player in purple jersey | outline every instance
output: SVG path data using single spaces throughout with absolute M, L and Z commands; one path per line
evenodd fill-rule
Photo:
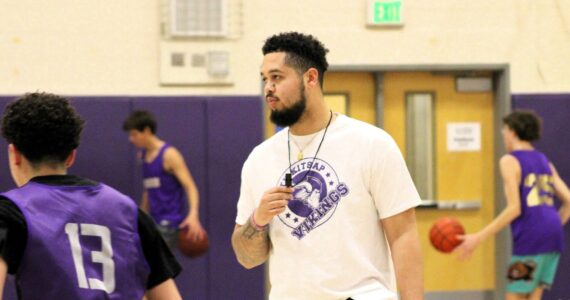
M 507 300 L 527 299 L 540 300 L 545 288 L 549 288 L 553 282 L 560 254 L 564 250 L 562 226 L 570 219 L 570 190 L 558 174 L 554 166 L 544 154 L 534 149 L 532 142 L 540 138 L 540 120 L 533 112 L 516 111 L 503 118 L 504 125 L 502 133 L 506 148 L 509 153 L 503 156 L 499 162 L 508 206 L 489 224 L 479 232 L 462 236 L 464 240 L 457 250 L 461 259 L 467 259 L 481 242 L 492 236 L 510 223 L 513 240 L 513 252 L 507 276 L 509 280 L 507 287 Z M 554 205 L 554 195 L 561 200 L 562 204 L 558 210 Z
M 144 211 L 149 212 L 154 219 L 160 232 L 171 247 L 176 244 L 177 230 L 188 227 L 188 236 L 194 239 L 200 238 L 204 233 L 199 217 L 199 195 L 196 185 L 183 157 L 179 151 L 159 138 L 156 134 L 157 125 L 154 117 L 149 111 L 135 111 L 124 122 L 123 129 L 128 132 L 130 142 L 134 144 L 137 148 L 142 149 L 143 181 L 144 188 L 141 206 Z M 188 202 L 189 209 L 187 211 L 186 198 Z
M 0 195 L 0 300 L 7 274 L 14 274 L 19 299 L 83 299 L 87 300 L 106 299 L 140 299 L 145 296 L 149 299 L 182 299 L 173 280 L 182 270 L 160 236 L 149 216 L 137 208 L 134 201 L 109 186 L 88 179 L 66 174 L 67 170 L 74 162 L 84 122 L 71 106 L 66 99 L 52 94 L 31 93 L 7 105 L 2 122 L 2 133 L 9 144 L 8 151 L 10 172 L 18 188 Z

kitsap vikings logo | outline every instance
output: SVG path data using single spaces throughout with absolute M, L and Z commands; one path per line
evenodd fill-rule
M 292 229 L 291 234 L 299 239 L 303 238 L 314 229 L 325 223 L 332 217 L 341 198 L 349 194 L 349 188 L 344 184 L 340 182 L 337 175 L 330 165 L 323 160 L 310 158 L 307 158 L 297 162 L 291 166 L 292 180 L 294 186 L 293 199 L 289 203 L 285 211 L 278 216 L 283 223 Z M 285 185 L 285 174 L 289 172 L 289 168 L 280 176 L 279 185 Z

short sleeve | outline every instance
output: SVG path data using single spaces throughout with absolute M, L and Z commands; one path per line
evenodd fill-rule
M 420 197 L 413 182 L 403 157 L 397 145 L 393 139 L 386 134 L 384 139 L 373 140 L 371 151 L 370 189 L 380 219 L 387 218 L 419 205 L 421 201 Z
M 16 274 L 17 272 L 26 246 L 28 234 L 28 230 L 25 218 L 18 206 L 4 196 L 0 196 L 0 255 L 8 265 L 8 274 Z
M 237 214 L 235 222 L 239 225 L 244 225 L 247 221 L 253 212 L 255 208 L 255 202 L 254 198 L 253 193 L 250 187 L 251 181 L 253 178 L 251 160 L 251 154 L 244 164 L 242 169 L 241 180 L 240 194 L 239 199 L 237 205 Z

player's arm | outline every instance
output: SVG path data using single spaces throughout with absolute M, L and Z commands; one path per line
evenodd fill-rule
M 175 284 L 173 279 L 170 279 L 158 285 L 147 291 L 146 295 L 149 300 L 177 300 L 182 298 Z
M 143 192 L 140 207 L 144 212 L 149 213 L 149 212 L 148 193 L 145 188 L 145 190 Z
M 270 241 L 268 233 L 268 225 L 273 217 L 281 213 L 285 210 L 289 200 L 291 199 L 292 188 L 280 186 L 272 188 L 265 192 L 258 206 L 244 225 L 236 224 L 232 236 L 232 246 L 239 263 L 246 268 L 250 269 L 262 264 L 268 259 L 270 247 Z
M 550 164 L 553 176 L 553 181 L 555 193 L 556 197 L 561 200 L 562 204 L 559 209 L 559 213 L 562 223 L 562 224 L 566 224 L 570 218 L 570 191 L 568 187 L 565 183 L 560 177 L 556 169 L 553 164 Z
M 8 266 L 2 255 L 0 255 L 0 300 L 3 299 L 3 293 L 7 276 L 8 270 Z M 7 240 L 7 229 L 4 223 L 5 222 L 0 222 L 0 244 L 2 245 L 0 250 L 1 254 L 5 252 L 4 246 L 5 247 Z
M 411 208 L 401 213 L 384 219 L 380 221 L 385 232 L 390 247 L 392 258 L 394 264 L 400 297 L 401 300 L 416 300 L 423 299 L 423 274 L 421 250 L 416 222 L 415 209 Z
M 3 299 L 3 294 L 5 283 L 6 281 L 8 268 L 6 263 L 2 257 L 0 257 L 0 300 Z
M 166 151 L 164 157 L 165 169 L 174 175 L 183 187 L 185 191 L 189 205 L 189 212 L 187 218 L 180 224 L 180 228 L 188 226 L 188 234 L 196 238 L 203 234 L 203 230 L 199 218 L 199 194 L 194 180 L 188 168 L 187 167 L 183 157 L 179 151 L 173 147 L 169 147 Z
M 457 249 L 460 259 L 465 259 L 469 258 L 477 246 L 489 237 L 493 236 L 509 224 L 520 215 L 521 211 L 519 185 L 521 181 L 521 170 L 520 165 L 515 157 L 511 155 L 506 155 L 501 158 L 499 164 L 503 182 L 507 205 L 497 217 L 480 231 L 474 234 L 462 236 L 463 242 Z

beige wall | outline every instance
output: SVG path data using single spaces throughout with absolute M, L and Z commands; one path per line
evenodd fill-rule
M 16 1 L 0 0 L 0 94 L 18 94 L 37 89 L 69 94 L 256 94 L 260 91 L 258 71 L 261 58 L 260 49 L 263 40 L 272 33 L 295 30 L 311 33 L 319 37 L 331 50 L 328 61 L 333 65 L 496 64 L 508 63 L 511 67 L 511 91 L 515 93 L 538 92 L 570 92 L 570 0 L 544 0 L 538 1 L 504 0 L 459 1 L 453 0 L 409 0 L 404 3 L 405 27 L 393 29 L 366 28 L 365 23 L 365 0 L 313 0 L 307 1 L 241 0 L 243 18 L 239 37 L 219 42 L 208 40 L 167 43 L 173 47 L 190 50 L 225 50 L 231 52 L 231 69 L 233 85 L 222 87 L 161 87 L 159 83 L 160 1 L 136 0 L 109 1 L 63 0 L 42 1 L 22 0 Z

